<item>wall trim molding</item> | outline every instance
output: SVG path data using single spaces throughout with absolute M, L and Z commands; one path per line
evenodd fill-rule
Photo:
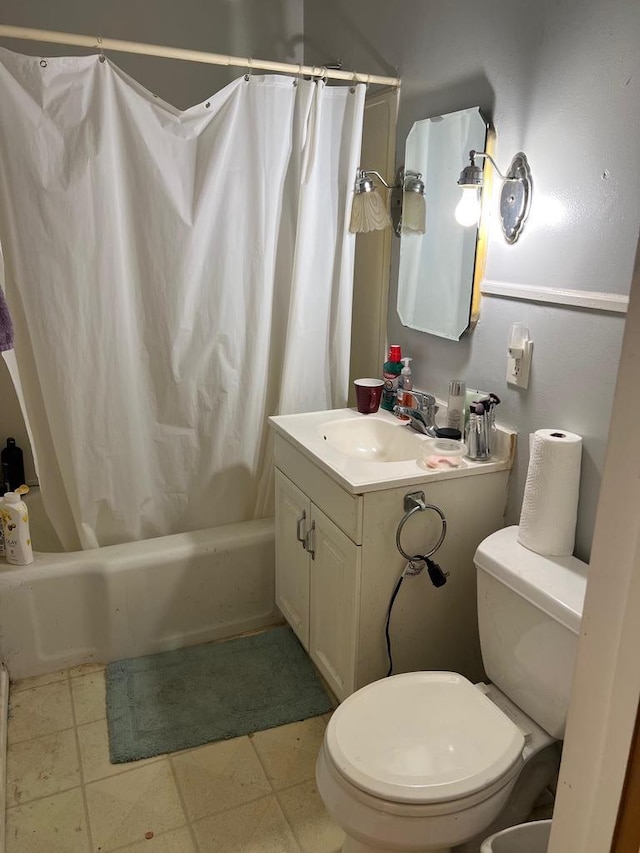
M 581 308 L 585 309 L 619 313 L 627 313 L 629 299 L 628 295 L 614 293 L 557 288 L 550 288 L 532 285 L 525 285 L 489 280 L 484 280 L 481 285 L 481 291 L 483 295 L 537 302 Z

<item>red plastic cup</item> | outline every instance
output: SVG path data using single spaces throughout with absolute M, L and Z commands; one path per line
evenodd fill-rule
M 357 408 L 360 413 L 365 414 L 369 414 L 377 412 L 380 404 L 384 383 L 382 379 L 367 378 L 354 380 L 356 394 Z

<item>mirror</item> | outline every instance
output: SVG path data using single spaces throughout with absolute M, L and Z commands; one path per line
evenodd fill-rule
M 415 122 L 407 138 L 405 153 L 405 168 L 422 174 L 425 185 L 426 215 L 426 230 L 424 234 L 401 234 L 397 309 L 402 325 L 457 341 L 471 323 L 474 297 L 474 274 L 479 261 L 477 226 L 464 227 L 455 220 L 454 211 L 461 197 L 457 181 L 471 149 L 486 151 L 488 126 L 477 107 Z

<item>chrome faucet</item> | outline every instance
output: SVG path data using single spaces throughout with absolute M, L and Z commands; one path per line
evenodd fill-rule
M 426 393 L 412 390 L 408 391 L 403 390 L 399 392 L 403 395 L 409 394 L 415 399 L 415 407 L 410 407 L 403 405 L 396 405 L 393 410 L 397 416 L 407 415 L 410 420 L 409 425 L 420 433 L 434 437 L 436 428 L 435 419 L 435 415 L 438 409 L 435 398 L 431 395 Z

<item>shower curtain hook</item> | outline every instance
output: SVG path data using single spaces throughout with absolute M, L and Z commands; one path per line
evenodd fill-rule
M 296 77 L 293 82 L 294 87 L 297 87 L 298 85 L 301 81 L 303 76 L 302 73 L 303 67 L 304 67 L 302 63 L 299 63 L 298 68 L 298 72 Z
M 320 80 L 326 86 L 328 78 L 328 70 L 326 66 L 322 66 L 320 70 L 321 72 Z
M 248 73 L 245 73 L 244 78 L 245 82 L 249 82 L 253 72 L 252 58 L 250 56 L 247 61 L 247 65 Z
M 359 84 L 358 74 L 355 70 L 353 73 L 352 87 L 351 85 L 350 90 L 351 93 L 355 93 L 357 88 L 358 82 Z
M 101 63 L 105 63 L 105 56 L 102 48 L 102 44 L 103 40 L 101 36 L 96 36 L 96 48 L 99 52 L 98 58 Z

